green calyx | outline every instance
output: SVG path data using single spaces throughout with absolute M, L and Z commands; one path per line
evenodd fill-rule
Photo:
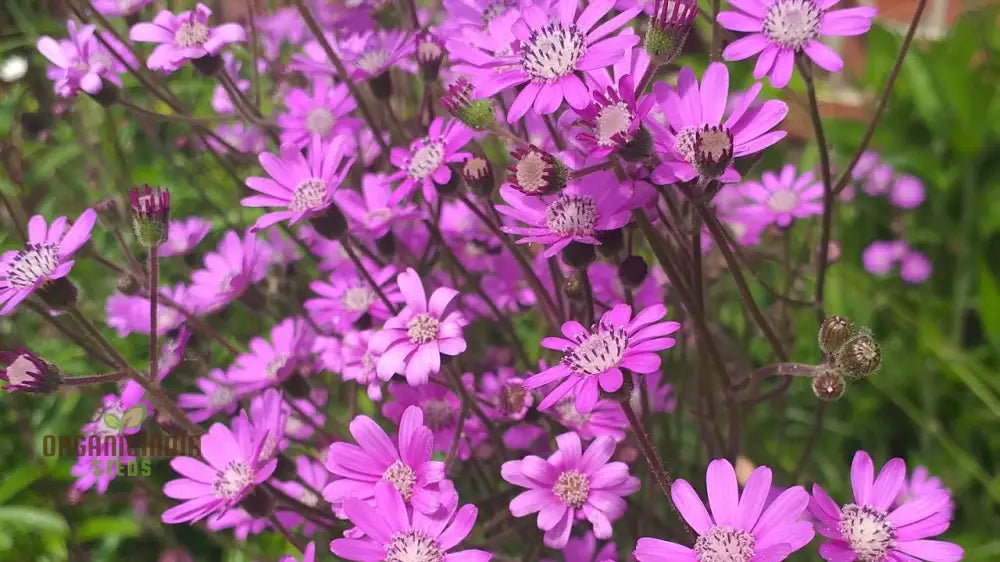
M 481 131 L 487 129 L 495 123 L 494 107 L 490 101 L 486 99 L 472 100 L 463 107 L 459 109 L 457 117 L 465 124 L 474 130 Z

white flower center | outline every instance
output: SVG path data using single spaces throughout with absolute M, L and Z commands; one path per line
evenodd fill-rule
M 371 290 L 365 286 L 356 286 L 346 289 L 342 295 L 341 299 L 343 307 L 349 311 L 363 313 L 368 311 L 371 304 L 374 302 L 375 296 Z
M 413 317 L 407 324 L 407 334 L 412 344 L 421 345 L 426 344 L 436 340 L 438 338 L 440 321 L 426 313 L 421 313 Z
M 546 209 L 546 227 L 553 232 L 565 237 L 586 236 L 592 236 L 598 217 L 597 205 L 590 196 L 570 195 L 562 195 Z
M 305 122 L 306 128 L 310 133 L 320 135 L 322 138 L 329 134 L 333 126 L 335 120 L 331 111 L 323 107 L 318 107 L 311 110 L 307 115 Z
M 308 178 L 297 185 L 294 190 L 288 209 L 297 212 L 307 211 L 323 204 L 327 194 L 328 188 L 327 184 L 323 180 L 316 178 Z
M 280 355 L 270 362 L 267 365 L 265 369 L 265 377 L 270 380 L 275 380 L 278 376 L 279 371 L 286 365 L 289 359 L 287 356 Z
M 595 128 L 597 143 L 603 147 L 608 147 L 615 144 L 613 137 L 621 133 L 627 132 L 633 120 L 633 115 L 626 102 L 617 102 L 617 103 L 603 107 L 599 112 L 596 119 Z
M 772 193 L 767 199 L 767 206 L 773 211 L 777 213 L 787 213 L 795 209 L 798 203 L 798 195 L 792 190 L 786 189 L 782 189 Z
M 206 25 L 196 21 L 189 21 L 180 24 L 174 35 L 174 40 L 177 45 L 185 48 L 196 47 L 200 47 L 208 40 L 210 31 Z
M 687 127 L 677 132 L 675 139 L 674 150 L 680 155 L 689 163 L 693 164 L 695 161 L 695 148 L 698 131 L 698 127 Z
M 368 226 L 374 226 L 388 221 L 392 216 L 392 211 L 388 208 L 381 208 L 368 211 L 365 218 L 365 221 Z
M 224 385 L 220 385 L 215 388 L 209 398 L 210 404 L 213 409 L 219 409 L 229 406 L 235 399 L 236 395 L 230 387 Z
M 574 25 L 563 27 L 561 23 L 553 21 L 540 30 L 532 31 L 528 43 L 524 46 L 521 57 L 521 65 L 525 72 L 536 82 L 548 82 L 570 74 L 576 70 L 576 64 L 586 51 L 585 38 Z
M 728 526 L 713 526 L 708 531 L 697 538 L 694 547 L 698 562 L 749 562 L 754 555 L 754 548 L 756 540 L 753 535 L 746 531 Z
M 624 328 L 603 329 L 586 337 L 577 347 L 563 357 L 563 362 L 570 367 L 573 372 L 580 375 L 596 375 L 618 366 L 628 348 L 628 336 Z
M 58 246 L 53 244 L 32 244 L 26 249 L 14 256 L 6 273 L 6 278 L 0 277 L 0 280 L 5 280 L 10 287 L 16 289 L 24 289 L 32 286 L 38 281 L 47 277 L 59 265 Z
M 223 471 L 217 472 L 213 484 L 214 491 L 217 498 L 227 500 L 231 500 L 239 496 L 246 488 L 252 484 L 254 476 L 252 468 L 244 460 L 232 460 Z
M 581 509 L 589 497 L 590 485 L 588 477 L 577 470 L 569 470 L 561 474 L 557 479 L 553 488 L 553 493 L 556 497 L 567 505 L 576 509 Z
M 6 372 L 10 385 L 20 385 L 41 379 L 41 374 L 35 364 L 24 355 L 20 355 L 15 360 L 6 370 Z
M 575 397 L 570 396 L 559 401 L 554 408 L 557 416 L 564 425 L 571 428 L 585 426 L 590 420 L 593 414 L 582 414 L 578 412 L 575 406 Z
M 859 562 L 883 562 L 894 543 L 894 527 L 886 513 L 869 506 L 860 507 L 855 504 L 848 504 L 843 507 L 839 524 L 839 531 L 856 555 Z
M 442 142 L 425 139 L 421 146 L 414 152 L 408 165 L 408 173 L 410 177 L 416 180 L 422 180 L 430 175 L 442 164 L 444 157 L 444 146 Z
M 733 147 L 733 138 L 728 132 L 721 128 L 715 126 L 699 131 L 695 140 L 695 147 L 696 157 L 703 160 L 707 159 L 713 162 L 720 162 L 727 157 L 731 158 Z
M 418 60 L 429 61 L 434 61 L 440 59 L 443 54 L 442 48 L 433 40 L 419 42 L 417 48 L 417 56 Z
M 378 49 L 366 52 L 359 57 L 355 62 L 356 66 L 370 75 L 374 75 L 381 74 L 389 62 L 391 55 L 386 49 Z
M 319 498 L 316 494 L 309 490 L 304 488 L 300 492 L 298 496 L 299 501 L 304 504 L 312 507 L 316 507 L 319 503 Z
M 425 401 L 421 406 L 424 416 L 424 422 L 426 426 L 432 430 L 441 430 L 455 425 L 455 411 L 451 403 L 446 400 L 439 399 Z
M 397 460 L 385 470 L 381 478 L 391 483 L 400 493 L 405 501 L 409 502 L 412 496 L 413 488 L 416 483 L 417 479 L 416 473 L 412 468 L 401 461 Z
M 796 50 L 801 49 L 805 43 L 817 37 L 820 31 L 820 19 L 822 12 L 817 7 L 812 0 L 779 0 L 768 8 L 763 25 L 763 32 L 770 39 L 784 48 Z
M 413 529 L 400 532 L 392 536 L 389 544 L 385 546 L 386 555 L 383 562 L 442 562 L 445 558 L 445 552 L 440 546 L 438 542 L 424 531 Z
M 519 186 L 523 192 L 530 195 L 538 193 L 544 190 L 548 185 L 548 180 L 547 173 L 549 170 L 550 166 L 540 151 L 531 151 L 523 156 L 515 165 L 515 177 Z

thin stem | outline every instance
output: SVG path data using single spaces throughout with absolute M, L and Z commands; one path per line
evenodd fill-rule
M 299 540 L 295 538 L 289 530 L 284 526 L 276 515 L 272 514 L 270 517 L 270 522 L 284 537 L 289 543 L 293 544 L 300 553 L 304 553 L 305 547 Z
M 458 372 L 453 365 L 449 365 L 446 369 L 451 380 L 463 403 L 470 407 L 474 415 L 476 415 L 487 429 L 499 458 L 506 458 L 506 448 L 497 427 L 491 418 L 487 416 L 478 403 L 472 396 L 464 384 Z
M 515 135 L 504 130 L 494 122 L 488 129 L 489 130 L 498 136 L 512 142 L 516 145 L 523 147 L 529 146 L 528 142 Z
M 150 110 L 123 99 L 118 99 L 117 103 L 129 111 L 139 116 L 157 120 L 199 126 L 208 126 L 212 125 L 214 121 L 218 121 L 222 118 L 204 118 L 192 117 L 179 114 L 165 114 Z
M 722 29 L 720 24 L 717 19 L 720 10 L 721 0 L 712 0 L 712 16 L 711 20 L 712 24 L 711 49 L 710 56 L 712 61 L 717 61 L 721 60 Z
M 63 324 L 65 316 L 55 317 L 50 313 L 46 307 L 29 298 L 24 304 L 51 325 L 65 337 L 82 349 L 94 359 L 107 365 L 113 367 L 115 364 L 107 355 L 104 351 L 99 348 L 89 344 L 87 337 L 83 337 L 80 333 Z
M 558 149 L 561 151 L 566 149 L 566 143 L 562 136 L 552 121 L 551 117 L 548 115 L 544 115 L 543 120 Z
M 609 169 L 615 165 L 612 161 L 609 160 L 602 163 L 589 166 L 576 170 L 570 172 L 570 179 L 578 179 L 592 173 Z
M 295 398 L 291 398 L 284 400 L 298 415 L 301 420 L 323 436 L 329 444 L 337 441 L 337 437 L 331 434 L 322 426 L 318 423 L 306 412 L 297 404 Z M 317 408 L 317 411 L 322 411 L 322 408 Z
M 258 38 L 255 13 L 256 9 L 255 0 L 248 0 L 248 20 L 250 32 L 250 57 L 253 62 L 251 65 L 252 79 L 253 105 L 259 109 L 261 100 L 261 88 L 259 72 L 256 62 L 258 59 Z
M 24 220 L 23 211 L 20 205 L 15 205 L 14 201 L 5 193 L 3 189 L 0 189 L 0 199 L 10 216 L 16 231 L 22 241 L 27 241 L 27 233 Z
M 733 384 L 733 388 L 740 388 L 754 379 L 759 379 L 774 376 L 782 376 L 789 377 L 793 376 L 816 377 L 821 366 L 811 365 L 796 363 L 777 363 L 765 366 L 748 373 L 744 379 Z
M 157 326 L 158 320 L 158 297 L 159 269 L 157 253 L 158 247 L 155 245 L 148 250 L 148 283 L 150 306 L 149 362 L 149 368 L 150 378 L 153 382 L 158 380 L 158 330 Z
M 469 413 L 469 405 L 463 401 L 462 408 L 456 429 L 445 461 L 446 467 L 446 474 L 450 472 L 457 457 L 457 452 L 464 429 L 465 421 Z
M 354 265 L 360 272 L 372 289 L 387 308 L 394 315 L 398 313 L 398 309 L 395 304 L 390 301 L 381 288 L 361 261 L 354 249 L 349 237 L 345 236 L 340 239 L 341 245 Z
M 94 384 L 100 384 L 110 382 L 116 382 L 128 377 L 127 373 L 120 371 L 110 373 L 82 376 L 77 376 L 67 377 L 63 379 L 63 386 L 78 386 Z
M 593 289 L 589 277 L 588 273 L 586 268 L 580 268 L 577 272 L 579 282 L 584 293 L 585 315 L 585 326 L 590 326 L 594 324 L 595 318 L 595 309 Z

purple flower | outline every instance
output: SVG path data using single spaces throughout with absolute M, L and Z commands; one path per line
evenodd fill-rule
M 358 445 L 340 442 L 330 445 L 325 467 L 334 475 L 332 480 L 323 490 L 323 497 L 332 504 L 336 512 L 342 515 L 347 498 L 363 500 L 372 503 L 375 498 L 377 482 L 387 481 L 401 494 L 403 501 L 422 514 L 433 515 L 441 506 L 437 484 L 446 478 L 446 464 L 431 459 L 433 440 L 432 431 L 424 425 L 422 412 L 419 407 L 411 406 L 406 409 L 399 423 L 398 443 L 394 443 L 375 421 L 366 416 L 357 416 L 350 424 L 350 431 Z
M 306 146 L 314 135 L 328 141 L 339 132 L 356 130 L 361 125 L 357 120 L 348 117 L 358 106 L 344 83 L 332 86 L 329 80 L 318 78 L 313 81 L 311 93 L 297 88 L 289 90 L 283 101 L 287 111 L 277 116 L 276 123 L 281 130 L 280 139 L 283 144 L 292 144 L 298 146 Z
M 639 562 L 694 562 L 706 560 L 726 560 L 731 562 L 770 561 L 780 562 L 810 542 L 814 535 L 812 522 L 799 520 L 809 503 L 809 494 L 800 486 L 789 488 L 769 502 L 768 495 L 771 490 L 772 473 L 768 467 L 757 467 L 751 475 L 740 495 L 735 470 L 728 460 L 718 459 L 710 462 L 706 475 L 706 484 L 711 515 L 691 485 L 685 480 L 675 480 L 671 490 L 673 504 L 698 536 L 693 548 L 653 538 L 639 538 L 634 555 Z
M 58 370 L 31 352 L 23 350 L 15 352 L 0 350 L 0 379 L 7 383 L 3 388 L 8 392 L 46 393 L 58 388 L 61 380 Z
M 458 509 L 458 494 L 452 491 L 443 502 L 444 513 L 431 517 L 416 510 L 409 512 L 401 494 L 388 482 L 380 482 L 376 485 L 374 507 L 362 500 L 350 498 L 345 501 L 344 509 L 348 517 L 364 534 L 364 538 L 342 538 L 333 540 L 330 544 L 330 550 L 334 555 L 347 560 L 365 562 L 380 562 L 386 560 L 410 560 L 422 562 L 488 562 L 492 556 L 489 552 L 477 550 L 468 550 L 449 552 L 468 536 L 475 522 L 478 511 L 474 505 L 468 504 Z
M 525 388 L 535 388 L 558 381 L 562 381 L 539 405 L 539 409 L 547 409 L 572 391 L 576 397 L 575 404 L 579 413 L 589 413 L 598 401 L 601 389 L 610 392 L 617 391 L 623 384 L 623 368 L 643 375 L 659 370 L 661 362 L 657 352 L 673 347 L 675 340 L 667 336 L 680 328 L 680 323 L 659 321 L 667 314 L 666 306 L 657 305 L 644 309 L 633 318 L 631 306 L 619 304 L 603 315 L 597 325 L 589 331 L 576 321 L 565 322 L 560 330 L 565 338 L 548 337 L 541 340 L 542 347 L 563 352 L 563 357 L 560 363 L 525 380 Z
M 292 555 L 286 555 L 282 556 L 279 562 L 315 562 L 315 557 L 316 549 L 314 541 L 310 541 L 307 545 L 300 560 Z
M 91 95 L 96 95 L 103 89 L 103 78 L 119 86 L 121 82 L 119 75 L 127 70 L 118 58 L 96 38 L 94 25 L 83 25 L 78 30 L 76 21 L 68 20 L 67 25 L 69 40 L 56 40 L 48 36 L 40 37 L 36 45 L 38 51 L 52 63 L 47 73 L 48 77 L 53 80 L 56 93 L 64 98 L 72 97 L 82 90 Z M 129 51 L 110 35 L 102 34 L 101 37 L 107 41 L 123 59 L 130 64 L 135 63 Z
M 191 457 L 176 457 L 169 465 L 184 477 L 166 482 L 163 492 L 166 496 L 185 501 L 165 511 L 161 518 L 164 523 L 171 524 L 186 522 L 196 522 L 210 515 L 216 514 L 221 515 L 238 506 L 250 491 L 267 480 L 276 469 L 277 459 L 264 462 L 260 461 L 260 452 L 267 435 L 255 433 L 244 412 L 232 420 L 233 430 L 219 423 L 213 424 L 207 433 L 201 437 L 200 450 L 208 464 Z
M 368 398 L 374 402 L 380 402 L 383 396 L 380 384 L 380 380 L 375 369 L 375 361 L 369 350 L 370 337 L 376 332 L 369 330 L 357 331 L 352 330 L 345 333 L 341 343 L 341 352 L 342 364 L 341 375 L 344 380 L 352 380 L 366 387 Z
M 222 54 L 223 67 L 221 71 L 228 75 L 236 86 L 238 90 L 245 93 L 249 91 L 251 84 L 249 80 L 241 79 L 239 74 L 242 64 L 231 52 L 226 52 Z M 218 84 L 213 91 L 213 95 L 211 103 L 213 109 L 221 115 L 230 115 L 236 113 L 236 108 L 227 90 L 222 84 Z
M 389 394 L 393 398 L 382 406 L 382 414 L 395 423 L 400 424 L 404 412 L 411 406 L 418 406 L 423 413 L 424 424 L 430 429 L 434 437 L 434 450 L 443 453 L 449 452 L 462 412 L 461 400 L 451 391 L 439 384 L 426 384 L 415 387 L 405 384 L 389 384 Z M 459 442 L 458 457 L 463 460 L 469 458 L 471 451 L 470 441 L 475 438 L 485 437 L 480 434 L 481 426 L 475 418 L 470 417 L 465 420 L 463 431 L 466 437 Z M 463 378 L 464 382 L 472 384 Z
M 745 212 L 758 216 L 760 221 L 766 223 L 773 223 L 783 228 L 790 226 L 794 218 L 802 219 L 809 216 L 822 214 L 823 184 L 815 180 L 814 172 L 808 171 L 800 176 L 796 176 L 796 170 L 794 164 L 786 164 L 777 175 L 769 170 L 761 175 L 761 182 L 747 181 L 740 186 L 741 193 L 754 202 L 744 206 Z
M 60 279 L 68 275 L 75 262 L 70 259 L 79 248 L 88 241 L 96 219 L 95 211 L 87 208 L 67 230 L 68 220 L 65 216 L 60 216 L 49 225 L 41 215 L 35 215 L 29 221 L 27 247 L 23 250 L 6 251 L 0 258 L 0 316 L 9 315 L 18 304 L 48 282 Z
M 192 249 L 208 234 L 212 227 L 210 223 L 198 217 L 191 217 L 184 219 L 171 221 L 168 228 L 167 241 L 156 249 L 159 257 L 167 257 L 187 254 Z
M 427 136 L 413 141 L 407 151 L 397 147 L 392 148 L 390 160 L 399 170 L 388 178 L 392 181 L 402 180 L 390 202 L 394 204 L 409 196 L 420 185 L 425 201 L 436 202 L 437 193 L 434 183 L 445 184 L 450 180 L 453 173 L 447 164 L 461 162 L 472 155 L 467 152 L 457 152 L 472 139 L 474 132 L 458 120 L 450 120 L 446 125 L 443 117 L 437 117 L 431 122 Z
M 916 251 L 910 250 L 900 259 L 900 277 L 908 283 L 915 284 L 919 284 L 925 282 L 930 276 L 932 272 L 932 265 L 925 255 Z
M 285 207 L 285 210 L 269 212 L 258 219 L 251 230 L 255 232 L 284 220 L 293 224 L 326 208 L 332 203 L 334 192 L 344 180 L 355 158 L 347 156 L 347 147 L 343 136 L 336 136 L 328 143 L 324 143 L 318 135 L 314 135 L 308 149 L 308 160 L 296 145 L 282 145 L 279 156 L 266 152 L 259 155 L 260 165 L 270 177 L 251 177 L 246 180 L 247 186 L 261 194 L 242 198 L 241 204 L 248 207 Z
M 270 341 L 257 337 L 250 340 L 250 352 L 238 356 L 228 374 L 227 379 L 238 385 L 241 395 L 255 392 L 265 388 L 278 385 L 288 377 L 311 358 L 312 344 L 315 335 L 310 327 L 300 318 L 287 318 L 271 330 Z
M 605 93 L 598 90 L 593 91 L 594 101 L 584 109 L 577 111 L 590 130 L 577 136 L 588 156 L 592 158 L 602 158 L 630 143 L 656 101 L 652 95 L 644 95 L 637 100 L 633 76 L 627 75 L 620 79 L 616 88 L 608 86 Z
M 322 463 L 311 459 L 308 455 L 302 455 L 295 458 L 296 475 L 300 481 L 275 482 L 275 486 L 303 504 L 325 510 L 327 507 L 320 496 L 312 490 L 320 491 L 327 485 L 330 475 Z M 275 514 L 286 527 L 291 528 L 303 525 L 303 534 L 308 537 L 316 531 L 316 524 L 290 508 L 276 510 Z
M 200 423 L 219 413 L 230 415 L 234 413 L 237 407 L 239 398 L 234 388 L 234 384 L 228 378 L 225 372 L 220 369 L 214 369 L 205 377 L 201 377 L 194 381 L 200 393 L 182 393 L 178 395 L 177 402 L 180 407 L 185 410 L 190 420 L 195 423 Z
M 565 99 L 574 109 L 584 109 L 591 101 L 590 93 L 576 72 L 587 73 L 614 63 L 639 41 L 638 35 L 624 33 L 613 37 L 607 37 L 631 20 L 640 11 L 636 8 L 627 10 L 597 25 L 613 8 L 614 0 L 591 1 L 581 12 L 579 0 L 557 0 L 551 8 L 530 4 L 523 7 L 520 18 L 513 26 L 512 31 L 519 43 L 511 53 L 494 53 L 493 59 L 477 66 L 496 68 L 495 76 L 485 81 L 472 80 L 477 84 L 476 97 L 489 97 L 523 83 L 528 83 L 517 95 L 509 109 L 506 121 L 513 123 L 521 119 L 531 107 L 540 115 L 555 113 Z
M 397 31 L 381 31 L 377 32 L 369 32 L 360 38 L 362 43 L 350 60 L 351 77 L 356 80 L 366 80 L 377 77 L 385 73 L 404 58 L 414 54 L 416 47 L 416 43 L 411 35 Z
M 722 53 L 726 61 L 743 60 L 759 53 L 753 75 L 758 80 L 768 74 L 773 87 L 780 88 L 786 86 L 791 78 L 796 54 L 803 51 L 817 66 L 831 72 L 840 72 L 844 62 L 837 53 L 817 39 L 821 36 L 852 36 L 865 34 L 870 28 L 877 9 L 867 6 L 836 10 L 830 10 L 839 0 L 730 0 L 730 4 L 738 10 L 720 12 L 716 20 L 724 27 L 735 31 L 752 33 L 731 43 Z
M 898 259 L 895 242 L 877 241 L 869 245 L 864 251 L 862 257 L 865 270 L 874 275 L 881 276 L 887 275 L 892 269 Z
M 926 500 L 935 498 L 943 491 L 950 495 L 950 491 L 944 486 L 940 478 L 931 475 L 926 467 L 918 466 L 913 472 L 910 478 L 904 481 L 896 498 L 890 507 L 894 509 L 906 503 L 919 500 Z M 954 501 L 950 501 L 945 505 L 940 509 L 951 519 L 954 509 Z
M 943 490 L 903 504 L 888 511 L 902 488 L 906 475 L 905 462 L 900 458 L 890 459 L 875 478 L 872 458 L 865 451 L 858 451 L 854 457 L 851 469 L 851 483 L 855 500 L 841 507 L 818 485 L 813 485 L 813 495 L 809 507 L 811 513 L 818 520 L 817 531 L 830 540 L 820 547 L 819 552 L 824 559 L 831 562 L 854 560 L 925 560 L 931 562 L 950 562 L 962 559 L 964 553 L 962 548 L 950 542 L 926 539 L 943 533 L 949 527 L 950 515 L 944 508 L 951 501 L 950 494 Z
M 672 412 L 676 409 L 677 399 L 673 392 L 673 386 L 670 384 L 660 384 L 663 379 L 663 372 L 655 372 L 645 375 L 647 387 L 648 402 L 648 411 L 652 413 L 663 412 Z M 642 413 L 642 394 L 639 381 L 635 381 L 634 387 L 630 400 L 630 404 L 634 412 L 638 415 Z
M 431 375 L 439 373 L 441 365 L 441 354 L 455 356 L 466 350 L 466 343 L 463 337 L 463 324 L 460 313 L 455 310 L 459 293 L 454 289 L 443 287 L 437 289 L 427 299 L 421 279 L 415 270 L 409 268 L 397 276 L 397 283 L 407 305 L 397 314 L 386 321 L 382 328 L 371 338 L 370 349 L 379 355 L 376 368 L 380 378 L 387 380 L 395 373 L 405 374 L 409 384 L 416 386 L 426 383 Z
M 588 531 L 580 537 L 570 538 L 562 551 L 562 559 L 566 562 L 594 562 L 617 561 L 617 545 L 612 541 L 606 542 L 602 548 L 598 549 L 598 541 L 592 531 Z M 542 562 L 557 562 L 556 560 L 546 559 L 542 559 Z
M 143 400 L 144 390 L 136 381 L 128 381 L 122 389 L 120 395 L 112 394 L 105 395 L 102 400 L 102 405 L 94 414 L 89 423 L 83 426 L 81 434 L 86 436 L 95 435 L 102 439 L 111 436 L 117 436 L 124 433 L 122 427 L 109 427 L 106 422 L 106 415 L 111 414 L 115 419 L 120 419 L 124 412 L 136 405 L 143 404 L 147 409 L 147 418 L 151 417 L 152 407 Z M 95 476 L 94 469 L 95 462 L 107 468 L 109 462 L 127 462 L 135 458 L 126 452 L 102 449 L 92 456 L 93 451 L 89 449 L 79 455 L 77 462 L 71 470 L 71 474 L 77 478 L 73 485 L 74 490 L 82 492 L 96 487 L 96 491 L 100 494 L 105 493 L 110 483 L 117 475 L 117 470 L 105 470 Z M 137 433 L 137 427 L 129 433 Z
M 218 55 L 227 43 L 246 41 L 246 33 L 242 26 L 231 23 L 212 28 L 208 24 L 208 19 L 212 12 L 206 5 L 199 3 L 193 11 L 185 11 L 176 15 L 166 10 L 160 11 L 151 23 L 145 22 L 135 24 L 130 31 L 129 37 L 132 41 L 158 43 L 147 60 L 147 65 L 150 69 L 170 73 L 177 70 L 188 61 L 210 56 Z
M 155 0 L 91 0 L 91 5 L 97 12 L 107 16 L 126 16 L 138 13 L 145 6 L 150 4 Z
M 627 505 L 622 498 L 640 489 L 640 479 L 629 475 L 629 466 L 621 462 L 608 462 L 615 450 L 615 441 L 609 437 L 598 437 L 583 452 L 579 434 L 566 433 L 556 437 L 558 450 L 546 459 L 531 455 L 520 460 L 505 462 L 501 468 L 501 476 L 512 484 L 529 489 L 512 499 L 508 508 L 516 518 L 538 512 L 537 525 L 544 533 L 545 546 L 560 549 L 566 546 L 575 519 L 588 520 L 592 525 L 594 535 L 600 539 L 609 539 L 612 535 L 612 523 L 624 514 Z
M 380 323 L 393 315 L 372 288 L 366 279 L 353 271 L 341 270 L 330 276 L 329 282 L 316 280 L 310 283 L 310 288 L 319 297 L 306 300 L 304 306 L 316 323 L 324 327 L 328 327 L 338 333 L 342 333 L 366 315 Z M 386 266 L 370 274 L 391 302 L 396 303 L 402 300 L 402 296 L 391 281 L 396 275 L 394 266 Z
M 628 426 L 628 421 L 618 402 L 607 399 L 599 399 L 589 413 L 580 413 L 577 409 L 574 396 L 568 395 L 557 402 L 546 413 L 561 425 L 579 434 L 582 439 L 592 439 L 602 436 L 609 436 L 617 442 L 625 439 L 625 430 Z
M 107 322 L 110 327 L 115 328 L 119 337 L 125 337 L 132 333 L 148 334 L 150 326 L 150 302 L 148 298 L 136 295 L 132 296 L 116 294 L 108 298 L 106 305 Z M 175 329 L 183 323 L 185 318 L 181 312 L 158 300 L 157 313 L 157 332 L 160 337 Z M 187 302 L 188 290 L 184 285 L 179 284 L 172 289 L 165 287 L 160 287 L 160 294 L 170 298 L 178 303 Z M 189 308 L 187 312 L 196 313 L 197 309 Z
M 217 151 L 225 153 L 250 154 L 258 154 L 267 148 L 268 139 L 260 129 L 247 125 L 239 120 L 231 123 L 223 123 L 217 126 L 214 132 L 220 138 L 208 137 L 206 144 Z
M 916 177 L 909 175 L 905 175 L 898 178 L 894 181 L 890 190 L 888 198 L 890 203 L 895 206 L 902 209 L 913 209 L 919 207 L 925 199 L 925 192 L 923 183 Z
M 485 30 L 492 21 L 515 9 L 516 2 L 512 0 L 443 0 L 443 5 L 448 15 L 445 25 L 452 26 L 457 30 L 468 28 L 475 30 Z
M 261 394 L 255 395 L 251 401 L 249 417 L 252 434 L 265 436 L 259 447 L 259 462 L 265 462 L 274 458 L 288 447 L 289 441 L 286 437 L 286 430 L 290 417 L 290 408 L 285 402 L 280 391 L 273 388 L 269 388 Z
M 625 302 L 626 298 L 625 291 L 618 274 L 618 269 L 615 265 L 601 261 L 597 261 L 590 265 L 587 270 L 593 288 L 595 300 L 605 303 Z M 663 302 L 664 291 L 656 282 L 652 275 L 648 275 L 639 288 L 632 291 L 635 305 L 641 308 Z
M 194 272 L 192 276 L 191 295 L 206 312 L 215 311 L 241 296 L 247 289 L 260 281 L 266 276 L 270 258 L 270 253 L 266 246 L 258 244 L 253 233 L 247 232 L 242 239 L 235 231 L 226 231 L 217 251 L 206 254 L 204 261 L 205 268 Z
M 868 175 L 863 189 L 865 193 L 871 196 L 883 195 L 890 192 L 892 182 L 894 174 L 893 168 L 888 164 L 883 163 L 874 168 Z
M 366 174 L 362 180 L 361 194 L 350 190 L 339 190 L 334 197 L 338 205 L 347 217 L 368 237 L 376 239 L 389 234 L 391 225 L 418 217 L 420 214 L 415 205 L 400 203 L 404 196 L 394 189 L 388 177 L 380 174 Z
M 652 178 L 662 184 L 691 180 L 699 176 L 716 178 L 723 182 L 733 182 L 740 180 L 740 175 L 732 165 L 734 159 L 762 151 L 785 137 L 785 131 L 771 131 L 787 114 L 788 106 L 780 100 L 768 100 L 759 105 L 751 107 L 762 87 L 761 83 L 756 83 L 736 101 L 724 122 L 729 92 L 729 72 L 723 63 L 714 62 L 709 65 L 699 85 L 692 70 L 687 66 L 680 71 L 676 88 L 660 82 L 653 89 L 667 121 L 666 127 L 650 122 L 656 144 L 661 156 L 661 164 L 654 170 Z

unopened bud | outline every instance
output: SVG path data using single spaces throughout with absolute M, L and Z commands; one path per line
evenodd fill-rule
M 35 294 L 47 305 L 50 310 L 58 312 L 63 312 L 75 307 L 78 301 L 79 293 L 77 288 L 73 282 L 67 277 L 47 281 L 36 290 Z
M 618 268 L 618 277 L 624 287 L 634 290 L 641 286 L 648 274 L 650 268 L 643 257 L 636 255 L 631 255 L 624 259 Z
M 133 296 L 139 293 L 141 286 L 137 279 L 132 274 L 126 273 L 119 276 L 116 280 L 116 287 L 123 295 Z
M 652 60 L 656 63 L 661 65 L 673 62 L 681 52 L 683 48 L 698 10 L 697 3 L 693 0 L 655 0 L 653 11 L 645 37 L 643 45 Z
M 843 396 L 846 388 L 846 384 L 844 378 L 835 369 L 825 369 L 812 379 L 812 388 L 815 395 L 821 400 L 825 402 L 831 402 L 836 400 Z
M 495 117 L 494 108 L 491 101 L 487 99 L 472 99 L 473 86 L 466 78 L 460 78 L 450 85 L 442 97 L 441 103 L 449 113 L 472 129 L 479 131 L 487 129 L 495 123 Z
M 563 261 L 569 266 L 578 269 L 584 269 L 596 260 L 596 253 L 594 245 L 575 241 L 573 241 L 563 249 L 562 254 Z
M 36 355 L 25 350 L 17 351 L 0 351 L 0 378 L 7 383 L 4 388 L 9 392 L 23 392 L 35 394 L 47 394 L 57 389 L 62 383 L 61 371 L 54 365 L 49 364 Z
M 456 194 L 460 183 L 459 174 L 456 170 L 452 169 L 447 180 L 443 183 L 439 183 L 436 181 L 432 180 L 439 194 L 448 197 Z
M 342 237 L 347 233 L 348 227 L 347 220 L 337 205 L 331 204 L 319 215 L 311 217 L 309 221 L 319 234 L 330 239 L 338 239 Z
M 134 234 L 141 245 L 148 249 L 155 248 L 162 244 L 167 240 L 169 228 L 170 204 L 170 191 L 158 187 L 155 191 L 149 185 L 145 185 L 143 189 L 135 188 L 128 190 L 132 209 Z
M 396 249 L 396 238 L 391 230 L 375 240 L 375 244 L 376 248 L 381 255 L 387 258 L 391 258 L 395 255 Z
M 646 159 L 651 153 L 653 145 L 653 140 L 650 132 L 644 126 L 640 126 L 630 140 L 621 146 L 618 152 L 624 160 L 631 162 L 638 162 Z
M 818 338 L 820 350 L 826 355 L 835 355 L 841 348 L 855 333 L 855 327 L 852 321 L 846 318 L 839 316 L 830 316 L 825 319 L 819 330 Z
M 570 276 L 563 282 L 563 291 L 568 298 L 578 301 L 581 300 L 584 294 L 582 286 L 579 280 L 576 276 Z
M 624 247 L 624 233 L 622 228 L 610 230 L 600 230 L 595 233 L 595 238 L 601 243 L 596 249 L 601 256 L 610 258 L 616 256 Z
M 836 355 L 836 366 L 839 372 L 848 378 L 857 379 L 864 378 L 874 373 L 879 368 L 881 359 L 881 349 L 879 344 L 868 329 L 861 329 L 839 349 Z
M 532 145 L 527 149 L 518 149 L 511 153 L 515 161 L 508 169 L 511 186 L 527 195 L 537 196 L 557 192 L 565 187 L 568 179 L 568 171 L 565 165 L 555 156 Z
M 443 43 L 434 35 L 426 31 L 420 33 L 417 38 L 416 51 L 416 58 L 420 68 L 421 76 L 426 80 L 436 80 L 444 57 L 445 52 Z
M 476 155 L 469 158 L 465 163 L 462 170 L 462 176 L 470 191 L 476 195 L 482 197 L 488 196 L 494 189 L 495 182 L 492 167 L 489 161 L 483 156 Z
M 241 507 L 254 518 L 261 519 L 267 518 L 272 514 L 275 503 L 273 495 L 265 488 L 261 487 L 256 487 L 241 501 Z
M 696 133 L 694 145 L 694 166 L 701 176 L 714 179 L 722 175 L 732 162 L 734 153 L 734 140 L 731 132 L 718 126 L 710 126 L 706 125 Z
M 108 230 L 116 230 L 122 226 L 123 219 L 118 202 L 112 197 L 102 199 L 95 203 L 93 207 L 103 227 Z

